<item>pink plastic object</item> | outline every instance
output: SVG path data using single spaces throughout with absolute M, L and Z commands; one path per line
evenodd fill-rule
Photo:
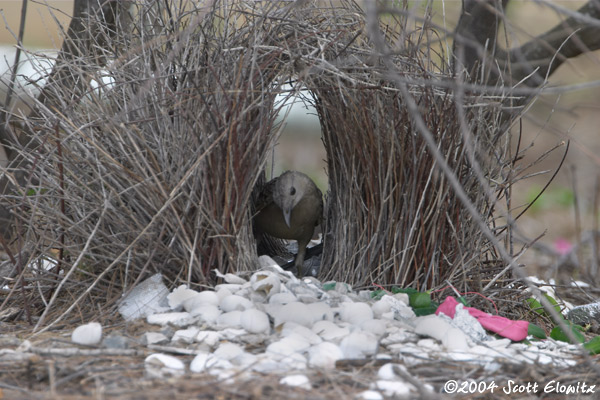
M 476 318 L 484 328 L 514 341 L 521 341 L 527 337 L 529 321 L 520 320 L 514 321 L 501 316 L 491 315 L 475 308 L 469 307 L 463 307 L 468 311 L 470 315 Z M 460 303 L 453 297 L 449 296 L 444 301 L 436 310 L 436 315 L 442 313 L 454 319 L 456 305 Z

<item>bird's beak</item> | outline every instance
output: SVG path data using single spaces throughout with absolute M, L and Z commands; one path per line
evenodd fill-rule
M 291 210 L 286 210 L 288 209 L 284 210 L 283 211 L 284 219 L 287 225 L 287 226 L 291 228 L 290 221 Z

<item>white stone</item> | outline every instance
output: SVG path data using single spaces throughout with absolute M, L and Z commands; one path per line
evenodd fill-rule
M 441 341 L 445 335 L 452 327 L 448 322 L 442 318 L 435 315 L 430 315 L 426 316 L 417 318 L 415 327 L 414 332 L 420 335 L 428 336 Z
M 208 324 L 213 325 L 217 323 L 218 318 L 221 314 L 221 310 L 217 306 L 209 304 L 200 305 L 191 310 L 190 311 L 191 316 L 196 317 L 200 317 L 200 321 L 204 322 Z
M 242 312 L 240 318 L 241 326 L 249 332 L 252 333 L 270 333 L 270 324 L 269 319 L 266 313 L 257 309 L 247 309 Z
M 267 298 L 272 295 L 280 292 L 281 288 L 281 283 L 279 277 L 275 273 L 268 271 L 258 271 L 252 275 L 250 280 L 251 286 L 254 291 L 263 294 Z
M 330 342 L 323 342 L 311 347 L 308 351 L 308 364 L 312 367 L 327 369 L 334 369 L 336 361 L 344 358 L 344 354 L 339 346 Z
M 218 294 L 216 292 L 207 290 L 202 292 L 196 292 L 196 295 L 190 297 L 184 300 L 182 304 L 185 311 L 191 312 L 194 309 L 201 306 L 208 306 L 206 305 L 218 306 L 220 301 Z
M 83 345 L 95 345 L 100 343 L 102 336 L 102 327 L 100 323 L 94 322 L 78 326 L 72 333 L 71 338 L 72 342 Z
M 173 342 L 182 342 L 188 344 L 193 342 L 197 336 L 200 330 L 198 327 L 189 327 L 189 328 L 176 331 L 173 336 L 171 340 Z
M 144 362 L 147 375 L 152 378 L 161 378 L 176 376 L 182 376 L 185 372 L 185 364 L 177 358 L 166 354 L 159 353 L 155 353 L 146 357 Z
M 341 341 L 340 346 L 345 358 L 350 359 L 361 359 L 375 354 L 378 344 L 377 338 L 372 333 L 357 331 L 351 333 Z
M 373 312 L 370 306 L 365 303 L 360 303 L 349 302 L 343 303 L 340 307 L 340 316 L 341 320 L 349 323 L 355 325 L 359 325 L 365 321 L 372 320 L 373 318 Z
M 241 296 L 235 295 L 231 295 L 222 299 L 219 304 L 219 308 L 225 313 L 233 311 L 242 311 L 247 309 L 254 308 L 254 304 L 249 300 Z
M 232 328 L 241 327 L 241 318 L 242 312 L 237 310 L 235 311 L 227 312 L 219 315 L 217 319 L 217 325 Z
M 306 375 L 297 374 L 295 375 L 289 375 L 284 377 L 280 379 L 279 383 L 282 385 L 286 385 L 294 387 L 298 387 L 303 389 L 310 390 L 312 387 L 308 378 Z
M 193 297 L 198 294 L 198 292 L 188 288 L 187 285 L 182 285 L 172 291 L 167 297 L 168 303 L 170 308 L 175 311 L 180 311 L 183 307 L 183 303 L 188 299 Z
M 160 313 L 149 315 L 147 318 L 147 322 L 150 324 L 160 325 L 163 326 L 169 324 L 179 326 L 183 326 L 189 323 L 191 316 L 188 312 L 171 312 L 167 313 Z

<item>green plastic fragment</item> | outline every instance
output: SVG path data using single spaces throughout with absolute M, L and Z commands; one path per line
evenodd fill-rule
M 547 337 L 545 331 L 540 327 L 532 323 L 529 323 L 528 328 L 528 335 L 534 336 L 535 338 L 542 339 L 547 339 Z

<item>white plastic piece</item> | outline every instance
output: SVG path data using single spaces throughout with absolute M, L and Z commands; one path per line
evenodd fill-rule
M 154 313 L 170 311 L 168 310 L 166 298 L 169 293 L 168 289 L 164 284 L 162 280 L 162 275 L 158 273 L 140 283 L 131 290 L 128 295 L 123 298 L 119 303 L 118 310 L 126 321 L 134 320 L 140 318 L 144 318 Z

